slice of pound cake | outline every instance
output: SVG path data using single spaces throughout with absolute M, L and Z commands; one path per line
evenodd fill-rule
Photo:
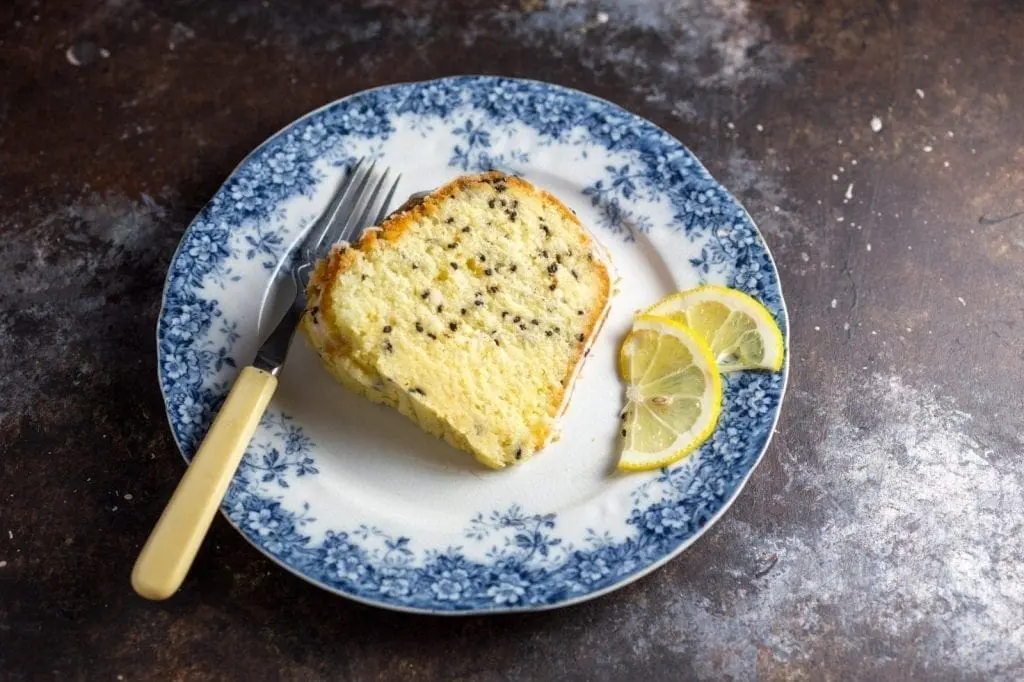
M 395 407 L 427 431 L 468 452 L 488 467 L 499 468 L 527 459 L 552 439 L 556 421 L 567 405 L 575 377 L 606 314 L 610 289 L 609 266 L 604 252 L 569 209 L 555 198 L 520 178 L 495 172 L 460 178 L 392 214 L 380 227 L 368 229 L 355 245 L 336 247 L 328 258 L 316 265 L 302 327 L 327 367 L 344 385 L 373 401 Z

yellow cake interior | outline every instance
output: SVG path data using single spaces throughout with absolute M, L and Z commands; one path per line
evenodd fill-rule
M 367 231 L 356 245 L 338 247 L 318 265 L 309 290 L 309 303 L 302 327 L 330 371 L 346 386 L 369 399 L 395 407 L 427 431 L 468 452 L 489 467 L 500 468 L 528 458 L 548 442 L 568 398 L 576 373 L 608 309 L 609 275 L 604 253 L 574 215 L 555 198 L 518 178 L 492 173 L 462 178 L 439 189 L 414 206 L 390 216 L 380 228 Z

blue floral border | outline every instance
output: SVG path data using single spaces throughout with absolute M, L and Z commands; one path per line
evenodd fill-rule
M 586 187 L 585 194 L 602 215 L 601 227 L 628 240 L 654 228 L 635 207 L 636 202 L 661 201 L 671 205 L 672 221 L 666 228 L 701 246 L 700 255 L 689 262 L 703 274 L 723 273 L 728 283 L 764 301 L 786 332 L 785 313 L 777 273 L 768 251 L 749 217 L 682 144 L 655 126 L 610 103 L 576 91 L 533 81 L 486 77 L 461 77 L 375 89 L 351 96 L 310 114 L 266 142 L 241 164 L 188 229 L 170 266 L 157 333 L 159 376 L 171 427 L 185 457 L 189 460 L 229 387 L 229 381 L 208 381 L 238 364 L 231 352 L 238 338 L 237 322 L 228 319 L 209 288 L 238 277 L 231 265 L 238 257 L 272 270 L 283 255 L 284 245 L 271 226 L 287 200 L 312 194 L 320 178 L 317 161 L 350 162 L 344 151 L 352 140 L 387 140 L 395 131 L 395 117 L 410 114 L 424 137 L 443 124 L 458 138 L 448 165 L 458 169 L 515 168 L 530 161 L 524 153 L 494 151 L 491 134 L 513 124 L 529 126 L 543 145 L 556 143 L 603 149 L 623 162 L 606 166 L 606 177 Z M 322 542 L 314 544 L 302 528 L 311 521 L 310 509 L 287 510 L 272 491 L 274 485 L 287 487 L 287 475 L 316 475 L 307 438 L 283 415 L 267 415 L 280 447 L 264 444 L 249 452 L 223 503 L 227 515 L 255 545 L 293 571 L 332 590 L 382 606 L 430 612 L 483 612 L 550 607 L 602 592 L 650 569 L 686 546 L 733 500 L 765 449 L 780 407 L 787 374 L 749 373 L 728 376 L 721 426 L 699 454 L 638 487 L 628 522 L 633 534 L 624 539 L 591 532 L 576 546 L 558 535 L 556 515 L 532 515 L 517 507 L 479 515 L 467 524 L 466 542 L 493 542 L 486 561 L 471 561 L 459 547 L 415 551 L 408 537 L 391 537 L 376 528 L 364 527 L 328 532 Z

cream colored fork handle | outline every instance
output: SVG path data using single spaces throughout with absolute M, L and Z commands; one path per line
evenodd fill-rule
M 277 378 L 268 372 L 250 366 L 243 369 L 186 472 L 179 483 L 136 561 L 131 578 L 133 589 L 146 599 L 161 600 L 170 597 L 182 583 L 218 509 L 232 478 L 277 385 Z

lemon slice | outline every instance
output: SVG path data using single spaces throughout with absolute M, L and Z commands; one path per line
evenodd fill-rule
M 647 310 L 645 314 L 668 317 L 687 326 L 707 342 L 721 372 L 754 369 L 780 370 L 786 350 L 782 333 L 771 314 L 760 302 L 742 292 L 722 286 L 707 285 L 669 295 Z
M 627 403 L 622 414 L 623 449 L 618 465 L 620 469 L 635 471 L 659 468 L 680 460 L 695 449 L 711 435 L 718 421 L 722 400 L 721 379 L 713 357 L 706 343 L 686 327 L 671 319 L 649 315 L 640 315 L 620 348 L 619 369 L 627 385 Z

